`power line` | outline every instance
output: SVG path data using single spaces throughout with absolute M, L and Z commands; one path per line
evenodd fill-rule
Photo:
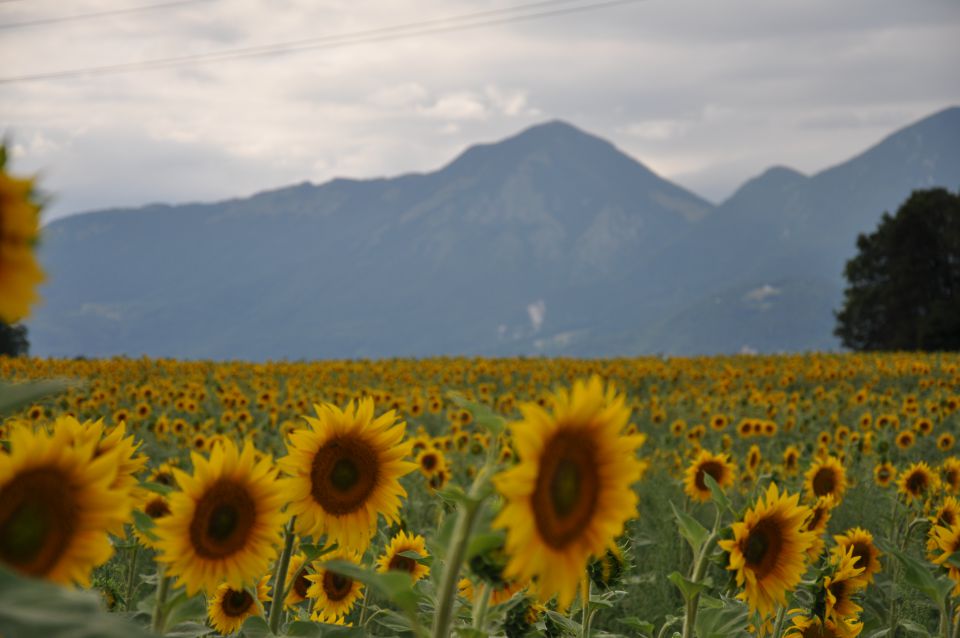
M 418 36 L 453 32 L 514 23 L 585 12 L 640 2 L 645 0 L 607 0 L 574 6 L 532 12 L 523 15 L 496 17 L 541 7 L 578 2 L 583 0 L 549 0 L 508 8 L 498 9 L 452 17 L 423 21 L 343 34 L 330 35 L 272 44 L 149 60 L 0 78 L 0 84 L 9 84 L 21 82 L 111 75 L 138 71 L 168 68 L 195 63 L 217 62 L 273 55 L 284 55 L 310 50 L 329 49 L 353 45 L 397 40 Z
M 72 15 L 42 18 L 14 23 L 0 24 L 0 29 L 13 29 L 31 27 L 67 22 L 101 18 L 176 7 L 201 2 L 207 2 L 211 0 L 176 0 L 176 1 L 126 8 Z M 0 2 L 10 2 L 18 0 L 0 0 Z

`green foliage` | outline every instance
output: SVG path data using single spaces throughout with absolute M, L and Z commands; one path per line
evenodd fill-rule
M 837 325 L 835 332 L 845 346 L 857 350 L 915 350 L 938 351 L 960 349 L 960 195 L 938 188 L 915 191 L 892 217 L 886 212 L 877 228 L 871 235 L 860 235 L 857 240 L 858 254 L 846 264 L 844 275 L 848 281 L 843 307 L 836 315 Z

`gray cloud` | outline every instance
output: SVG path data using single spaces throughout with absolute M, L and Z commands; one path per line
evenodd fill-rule
M 16 143 L 16 168 L 43 173 L 43 185 L 57 196 L 47 218 L 98 207 L 225 198 L 303 180 L 322 181 L 337 176 L 370 177 L 436 169 L 472 143 L 493 141 L 546 118 L 562 118 L 608 139 L 661 174 L 716 201 L 771 164 L 785 164 L 810 173 L 844 160 L 898 127 L 960 100 L 955 70 L 960 58 L 960 5 L 950 0 L 907 3 L 896 0 L 795 0 L 773 3 L 763 0 L 650 0 L 633 5 L 554 19 L 279 56 L 94 78 L 0 85 L 0 130 Z M 172 10 L 5 32 L 0 42 L 4 76 L 195 53 L 362 30 L 513 5 L 503 1 L 403 0 L 389 3 L 244 0 L 213 0 Z M 57 3 L 13 3 L 0 7 L 0 23 L 65 13 Z M 87 0 L 70 9 L 77 12 L 117 8 L 117 0 Z

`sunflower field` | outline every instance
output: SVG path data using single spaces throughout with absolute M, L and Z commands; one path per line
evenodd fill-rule
M 7 636 L 526 636 L 775 637 L 960 636 L 960 459 L 953 455 L 960 414 L 960 356 L 901 353 L 604 360 L 524 359 L 445 359 L 256 364 L 121 358 L 106 360 L 0 359 L 0 635 Z

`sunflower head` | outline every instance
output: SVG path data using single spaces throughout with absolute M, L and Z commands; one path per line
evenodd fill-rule
M 839 561 L 845 554 L 849 550 L 854 559 L 853 566 L 864 569 L 860 577 L 868 584 L 873 582 L 874 575 L 880 572 L 882 568 L 879 560 L 881 553 L 874 544 L 872 534 L 868 531 L 859 527 L 848 530 L 843 534 L 834 536 L 836 546 L 831 550 L 834 560 Z
M 898 488 L 900 493 L 909 503 L 922 502 L 935 492 L 939 487 L 940 483 L 939 478 L 924 461 L 919 461 L 907 467 L 900 475 L 898 482 Z
M 424 536 L 408 534 L 401 530 L 394 536 L 377 562 L 378 571 L 385 572 L 393 570 L 409 573 L 415 583 L 430 574 L 430 568 L 421 562 L 422 558 L 427 558 L 429 554 L 426 549 Z M 419 558 L 413 557 L 415 553 Z
M 810 509 L 799 504 L 799 494 L 780 493 L 773 482 L 752 508 L 748 509 L 743 520 L 733 524 L 733 539 L 719 541 L 719 546 L 729 554 L 728 569 L 736 572 L 736 582 L 743 590 L 738 597 L 745 599 L 750 609 L 764 616 L 770 615 L 777 605 L 786 605 L 786 594 L 800 582 L 806 566 L 806 555 L 815 538 L 814 532 L 805 530 L 805 525 L 810 516 Z
M 262 603 L 270 600 L 268 593 L 268 586 L 269 576 L 263 576 L 255 588 L 247 589 L 236 589 L 225 583 L 220 585 L 208 602 L 208 617 L 213 628 L 223 635 L 229 635 L 238 631 L 246 619 L 252 616 L 258 616 L 263 614 Z
M 830 575 L 825 576 L 823 582 L 825 606 L 825 616 L 841 626 L 844 618 L 855 617 L 863 609 L 853 601 L 853 596 L 866 587 L 867 582 L 863 575 L 865 568 L 856 566 L 859 558 L 853 554 L 853 547 L 849 546 L 833 554 L 831 560 L 833 571 Z
M 509 579 L 532 581 L 535 577 L 539 595 L 543 601 L 556 594 L 562 607 L 567 606 L 575 596 L 590 557 L 601 555 L 622 531 L 626 521 L 636 515 L 637 496 L 631 486 L 641 478 L 646 465 L 635 457 L 645 438 L 641 435 L 624 435 L 630 412 L 623 397 L 594 377 L 586 382 L 576 381 L 571 391 L 559 390 L 551 398 L 552 414 L 533 402 L 519 406 L 524 419 L 511 425 L 513 441 L 520 463 L 494 477 L 494 484 L 506 501 L 494 523 L 495 527 L 507 529 L 506 549 L 510 558 L 504 575 Z
M 808 549 L 807 554 L 809 561 L 816 561 L 820 556 L 825 545 L 823 537 L 826 531 L 831 516 L 832 510 L 836 504 L 832 495 L 826 495 L 818 498 L 816 502 L 810 508 L 810 516 L 805 525 L 805 530 L 815 533 L 814 541 Z
M 684 490 L 691 499 L 701 502 L 707 502 L 711 497 L 711 492 L 705 481 L 705 476 L 709 474 L 722 490 L 734 485 L 736 469 L 734 465 L 726 454 L 719 454 L 715 455 L 703 449 L 685 471 Z
M 889 462 L 884 462 L 875 466 L 874 471 L 874 479 L 876 484 L 881 487 L 884 488 L 888 487 L 895 479 L 897 474 L 896 468 Z
M 180 470 L 172 470 L 182 491 L 170 495 L 170 514 L 157 520 L 155 529 L 158 537 L 159 561 L 167 564 L 167 572 L 185 586 L 189 595 L 201 589 L 211 592 L 224 583 L 237 590 L 251 584 L 265 572 L 276 555 L 276 548 L 286 516 L 282 511 L 286 500 L 284 487 L 268 458 L 256 463 L 254 446 L 248 442 L 241 451 L 230 439 L 224 439 L 223 443 L 214 447 L 208 459 L 192 453 L 194 469 L 193 477 Z
M 0 144 L 0 320 L 11 325 L 28 316 L 31 307 L 37 300 L 36 288 L 44 279 L 44 275 L 34 255 L 34 247 L 40 231 L 39 219 L 40 209 L 32 179 L 16 178 L 6 172 L 6 148 Z
M 320 622 L 331 623 L 337 623 L 343 620 L 350 611 L 363 590 L 363 584 L 359 581 L 330 569 L 318 568 L 315 573 L 307 576 L 311 584 L 307 591 L 307 596 L 315 601 L 312 619 Z M 338 550 L 330 554 L 329 559 L 333 561 L 345 561 L 359 565 L 359 554 L 346 550 Z
M 342 410 L 330 404 L 316 406 L 316 418 L 305 417 L 310 427 L 293 432 L 288 443 L 288 455 L 280 461 L 280 466 L 290 478 L 291 513 L 296 515 L 299 533 L 319 538 L 325 534 L 342 547 L 362 551 L 367 547 L 381 513 L 389 522 L 396 522 L 402 498 L 407 494 L 399 482 L 400 477 L 416 469 L 417 465 L 404 460 L 410 453 L 411 442 L 404 440 L 405 424 L 397 419 L 393 410 L 375 418 L 373 399 L 366 398 L 357 403 L 352 403 Z
M 0 450 L 0 563 L 26 575 L 64 583 L 88 584 L 92 569 L 108 560 L 114 552 L 107 531 L 122 526 L 129 516 L 131 496 L 114 485 L 117 472 L 114 458 L 108 455 L 95 456 L 97 440 L 73 441 L 64 429 L 53 433 L 16 426 L 9 433 L 9 453 Z
M 815 460 L 805 475 L 805 490 L 809 498 L 814 499 L 830 494 L 838 504 L 842 499 L 847 486 L 846 472 L 838 459 L 832 456 L 828 456 L 822 459 Z

